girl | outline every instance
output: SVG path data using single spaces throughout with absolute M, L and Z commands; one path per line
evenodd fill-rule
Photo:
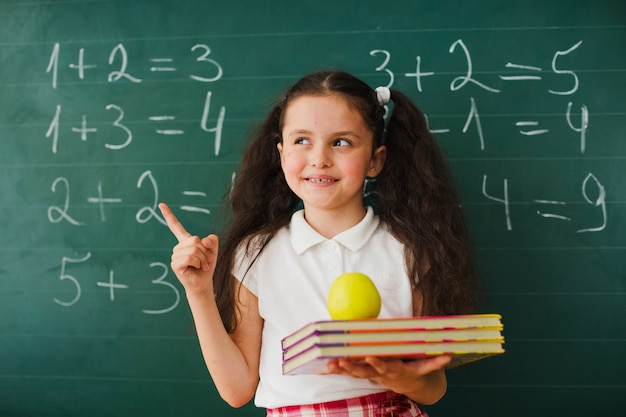
M 383 304 L 380 317 L 472 313 L 473 271 L 466 229 L 449 173 L 421 112 L 402 92 L 380 87 L 375 90 L 346 72 L 333 71 L 310 74 L 296 83 L 272 109 L 245 152 L 239 174 L 229 196 L 233 216 L 218 253 L 218 238 L 214 234 L 201 239 L 188 233 L 165 204 L 159 205 L 171 231 L 179 241 L 173 251 L 171 267 L 184 287 L 193 314 L 205 362 L 222 398 L 235 407 L 242 406 L 254 396 L 256 406 L 268 408 L 268 416 L 426 416 L 419 404 L 433 404 L 444 395 L 447 385 L 444 368 L 451 358 L 445 356 L 411 362 L 371 357 L 359 363 L 341 359 L 328 362 L 328 374 L 287 376 L 281 374 L 281 338 L 310 322 L 330 318 L 326 309 L 326 295 L 333 280 L 342 273 L 356 271 L 370 275 L 380 291 Z M 375 209 L 363 203 L 366 178 L 373 179 L 370 191 Z M 386 126 L 384 105 L 388 103 L 394 106 Z

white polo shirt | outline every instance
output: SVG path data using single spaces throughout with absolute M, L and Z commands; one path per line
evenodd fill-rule
M 238 257 L 233 273 L 258 299 L 259 312 L 264 321 L 260 362 L 260 379 L 255 398 L 255 406 L 267 408 L 316 403 L 355 397 L 385 391 L 384 387 L 366 380 L 337 375 L 308 375 L 288 376 L 282 375 L 282 338 L 311 322 L 331 319 L 327 310 L 327 296 L 331 283 L 341 274 L 349 272 L 360 272 L 369 276 L 375 283 L 381 295 L 382 303 L 380 317 L 406 317 L 412 315 L 412 303 L 411 286 L 406 272 L 402 246 L 380 222 L 370 206 L 362 222 L 332 238 L 327 239 L 315 231 L 306 221 L 302 210 L 294 213 L 289 225 L 278 232 L 246 275 L 251 259 Z

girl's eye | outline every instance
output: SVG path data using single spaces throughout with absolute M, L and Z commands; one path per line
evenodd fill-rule
M 340 138 L 341 139 L 336 139 L 334 143 L 334 146 L 350 146 L 350 142 L 348 140 Z
M 295 144 L 310 144 L 310 142 L 307 138 L 301 137 L 302 138 L 298 138 L 295 140 Z

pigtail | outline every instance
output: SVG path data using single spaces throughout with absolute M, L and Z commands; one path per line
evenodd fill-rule
M 384 168 L 377 178 L 375 187 L 379 202 L 380 215 L 390 227 L 393 234 L 405 245 L 407 268 L 416 290 L 420 293 L 422 302 L 421 314 L 430 315 L 470 313 L 473 309 L 474 272 L 468 235 L 452 177 L 439 148 L 429 130 L 424 116 L 408 97 L 399 91 L 392 90 L 393 109 L 387 123 L 384 143 L 387 149 L 387 156 Z
M 214 277 L 214 284 L 217 304 L 226 329 L 234 330 L 236 324 L 235 297 L 237 280 L 231 275 L 237 250 L 242 242 L 257 243 L 261 247 L 247 248 L 256 252 L 257 256 L 262 248 L 280 228 L 288 223 L 299 200 L 288 186 L 281 168 L 279 153 L 277 147 L 280 135 L 278 126 L 280 121 L 281 107 L 279 102 L 272 110 L 257 131 L 245 151 L 240 168 L 226 201 L 230 204 L 230 216 L 229 227 L 222 236 L 218 260 Z M 257 235 L 263 237 L 259 240 L 249 239 Z

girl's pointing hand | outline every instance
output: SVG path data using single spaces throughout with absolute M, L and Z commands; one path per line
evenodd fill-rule
M 187 292 L 197 294 L 208 292 L 213 292 L 212 278 L 215 268 L 218 252 L 218 237 L 213 234 L 203 238 L 191 235 L 178 220 L 169 207 L 163 203 L 158 206 L 163 216 L 167 223 L 168 227 L 179 242 L 173 249 L 171 261 L 171 266 L 173 271 Z

